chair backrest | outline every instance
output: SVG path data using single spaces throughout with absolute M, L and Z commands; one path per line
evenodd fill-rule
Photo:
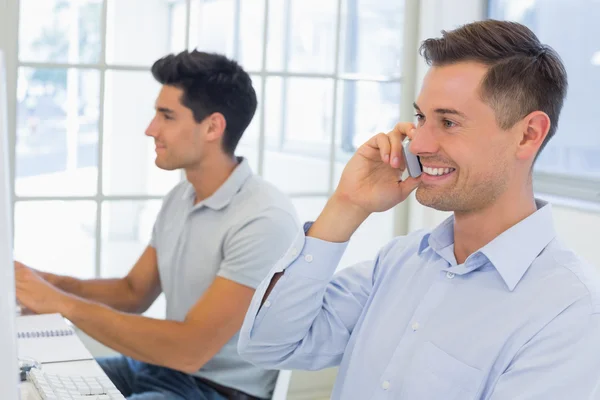
M 286 400 L 289 386 L 291 378 L 292 372 L 291 370 L 280 370 L 278 375 L 275 388 L 273 393 L 272 400 Z

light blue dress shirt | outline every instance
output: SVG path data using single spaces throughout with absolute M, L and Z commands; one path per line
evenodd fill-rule
M 314 370 L 339 365 L 339 371 L 331 399 L 370 399 L 447 400 L 492 399 L 496 400 L 541 399 L 579 400 L 599 398 L 596 389 L 600 381 L 600 283 L 596 269 L 579 258 L 555 238 L 550 205 L 538 200 L 536 212 L 506 231 L 458 265 L 454 256 L 453 217 L 448 219 L 430 233 L 419 232 L 395 239 L 381 250 L 375 261 L 344 269 L 332 277 L 346 246 L 305 237 L 301 231 L 293 245 L 258 288 L 241 331 L 238 349 L 243 358 L 266 368 Z M 274 273 L 286 270 L 262 307 L 260 303 Z

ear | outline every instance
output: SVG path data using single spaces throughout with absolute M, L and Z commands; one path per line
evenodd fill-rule
M 525 117 L 522 124 L 518 124 L 522 127 L 520 142 L 517 151 L 517 158 L 523 160 L 534 160 L 542 144 L 547 136 L 551 126 L 551 122 L 547 114 L 541 111 L 534 111 Z
M 205 121 L 207 122 L 206 140 L 209 142 L 220 141 L 225 132 L 226 126 L 226 121 L 223 115 L 220 113 L 215 112 L 207 117 Z

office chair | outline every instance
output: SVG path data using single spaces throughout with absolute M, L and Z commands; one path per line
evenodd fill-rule
M 278 374 L 277 380 L 276 381 L 276 385 L 273 393 L 272 400 L 286 400 L 292 373 L 292 370 L 281 370 Z

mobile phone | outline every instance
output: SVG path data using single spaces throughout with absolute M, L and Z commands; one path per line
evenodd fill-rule
M 403 140 L 402 145 L 403 154 L 405 162 L 406 168 L 410 176 L 416 178 L 420 176 L 422 172 L 422 166 L 418 157 L 414 154 L 410 152 L 409 148 L 411 141 L 408 137 Z

